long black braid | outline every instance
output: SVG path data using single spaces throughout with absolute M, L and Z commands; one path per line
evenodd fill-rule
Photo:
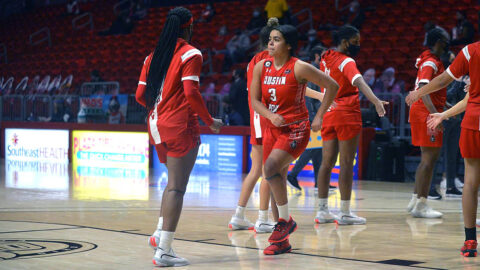
M 190 20 L 192 16 L 191 12 L 187 9 L 182 7 L 176 7 L 169 12 L 155 49 L 153 55 L 147 76 L 147 82 L 145 96 L 146 104 L 148 109 L 152 109 L 155 105 L 157 97 L 161 94 L 162 86 L 169 67 L 171 62 L 178 38 L 182 36 L 183 32 L 182 26 Z

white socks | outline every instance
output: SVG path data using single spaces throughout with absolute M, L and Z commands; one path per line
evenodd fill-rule
M 318 201 L 318 210 L 321 211 L 328 211 L 328 198 L 319 198 Z
M 235 214 L 236 217 L 239 218 L 243 219 L 245 215 L 245 207 L 239 206 L 237 206 Z
M 268 210 L 259 210 L 259 214 L 258 219 L 259 220 L 263 222 L 269 221 L 268 220 Z
M 170 248 L 171 250 L 171 245 L 173 240 L 174 232 L 165 231 L 161 231 L 161 237 L 159 247 L 160 248 L 165 252 L 169 252 Z
M 281 218 L 285 220 L 286 221 L 288 221 L 290 217 L 289 213 L 288 204 L 287 202 L 286 204 L 281 206 L 279 205 L 277 205 L 277 206 L 279 213 L 279 218 Z
M 161 231 L 163 226 L 163 217 L 159 217 L 159 220 L 157 226 L 157 230 Z
M 340 205 L 340 210 L 342 214 L 350 214 L 350 200 L 341 200 Z

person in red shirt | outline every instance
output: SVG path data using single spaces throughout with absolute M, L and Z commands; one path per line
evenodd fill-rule
M 290 25 L 281 25 L 271 30 L 268 46 L 269 53 L 273 57 L 262 60 L 255 65 L 250 89 L 251 103 L 254 110 L 265 118 L 265 128 L 263 132 L 263 154 L 264 174 L 269 184 L 278 208 L 279 218 L 274 230 L 269 239 L 271 245 L 264 250 L 265 255 L 274 255 L 289 252 L 291 248 L 288 239 L 290 234 L 296 230 L 296 223 L 289 214 L 286 181 L 288 166 L 294 160 L 304 151 L 308 143 L 310 134 L 310 125 L 305 101 L 306 83 L 311 82 L 328 89 L 321 105 L 312 123 L 312 130 L 317 131 L 321 128 L 323 116 L 333 101 L 338 89 L 337 83 L 327 75 L 311 65 L 292 56 L 297 47 L 298 35 L 296 28 Z
M 441 218 L 443 213 L 433 210 L 427 203 L 427 199 L 436 162 L 440 154 L 443 141 L 443 132 L 431 130 L 427 129 L 427 118 L 430 113 L 442 112 L 446 102 L 446 87 L 438 91 L 426 96 L 416 102 L 410 107 L 409 120 L 411 127 L 412 144 L 421 148 L 421 161 L 417 168 L 415 176 L 415 184 L 414 193 L 406 209 L 412 216 L 420 218 Z M 427 33 L 427 42 L 428 50 L 426 50 L 417 58 L 416 67 L 418 69 L 414 92 L 416 91 L 438 76 L 444 71 L 444 67 L 440 58 L 444 53 L 448 52 L 449 36 L 447 32 L 440 28 L 434 28 Z
M 322 55 L 320 69 L 333 78 L 341 86 L 335 98 L 336 107 L 328 110 L 325 114 L 321 132 L 323 141 L 322 162 L 318 175 L 317 181 L 319 205 L 315 219 L 315 223 L 330 223 L 336 221 L 341 225 L 365 224 L 367 220 L 350 212 L 350 201 L 352 188 L 354 159 L 358 144 L 362 123 L 359 98 L 359 89 L 365 95 L 368 100 L 374 104 L 379 117 L 385 116 L 384 104 L 389 104 L 377 98 L 364 80 L 353 59 L 360 50 L 360 33 L 354 26 L 342 26 L 334 35 L 335 49 L 329 50 Z M 328 195 L 331 172 L 336 162 L 340 151 L 340 164 L 339 187 L 341 198 L 341 210 L 338 216 L 332 215 L 328 209 Z M 329 94 L 327 89 L 323 89 L 325 93 Z
M 245 207 L 258 180 L 262 173 L 262 156 L 263 152 L 262 137 L 262 128 L 265 124 L 262 124 L 261 116 L 252 109 L 249 95 L 250 122 L 251 132 L 250 142 L 252 146 L 251 155 L 252 164 L 249 173 L 244 179 L 236 211 L 229 223 L 229 228 L 236 230 L 254 229 L 258 233 L 272 233 L 274 224 L 268 221 L 268 205 L 270 197 L 270 189 L 265 179 L 262 179 L 260 185 L 260 194 L 259 217 L 254 225 L 245 217 Z M 269 19 L 267 26 L 263 27 L 259 35 L 262 47 L 260 52 L 255 55 L 249 63 L 247 67 L 247 92 L 248 87 L 251 83 L 254 66 L 260 61 L 270 57 L 269 53 L 266 49 L 270 33 L 273 28 L 279 25 L 277 18 L 274 17 Z M 278 218 L 278 212 L 273 199 L 272 201 L 272 211 L 276 221 Z
M 193 29 L 193 18 L 190 11 L 182 7 L 178 7 L 171 10 L 168 14 L 156 48 L 145 60 L 141 73 L 136 95 L 137 102 L 146 107 L 149 111 L 147 123 L 150 142 L 155 145 L 159 160 L 166 165 L 168 172 L 168 183 L 163 194 L 159 220 L 156 231 L 149 239 L 149 243 L 156 251 L 152 262 L 158 266 L 179 266 L 188 264 L 187 260 L 176 255 L 171 247 L 174 233 L 180 217 L 183 201 L 190 174 L 195 162 L 200 144 L 199 125 L 197 115 L 208 125 L 213 132 L 218 133 L 222 124 L 221 120 L 213 119 L 208 112 L 199 90 L 199 80 L 202 64 L 202 55 L 200 51 L 189 44 Z
M 466 238 L 463 246 L 461 249 L 461 254 L 466 257 L 473 257 L 477 256 L 476 222 L 476 218 L 478 199 L 478 191 L 480 183 L 480 42 L 476 42 L 468 45 L 463 48 L 452 63 L 445 72 L 435 78 L 429 83 L 417 91 L 410 92 L 406 99 L 406 104 L 411 105 L 422 97 L 426 95 L 447 87 L 454 80 L 461 80 L 463 76 L 469 74 L 470 78 L 470 85 L 465 99 L 445 112 L 433 114 L 431 119 L 429 119 L 429 128 L 435 128 L 439 126 L 442 120 L 465 111 L 465 115 L 462 121 L 461 128 L 461 132 L 459 144 L 461 153 L 465 161 L 465 181 L 462 198 L 462 207 Z

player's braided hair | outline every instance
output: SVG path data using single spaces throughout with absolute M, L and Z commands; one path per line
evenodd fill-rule
M 147 82 L 145 96 L 147 108 L 152 109 L 155 105 L 157 97 L 161 94 L 164 80 L 171 62 L 176 45 L 177 39 L 183 35 L 182 26 L 192 18 L 192 14 L 188 9 L 181 7 L 177 7 L 169 11 L 166 20 L 155 49 L 153 55 L 147 76 Z
M 353 37 L 357 34 L 359 34 L 359 30 L 353 26 L 347 25 L 340 27 L 338 31 L 334 31 L 332 34 L 334 45 L 337 46 L 340 44 L 341 44 L 342 40 L 348 40 Z
M 279 26 L 279 22 L 278 18 L 274 17 L 273 17 L 268 20 L 267 25 L 262 28 L 259 34 L 261 42 L 262 47 L 264 47 L 264 48 L 268 46 L 269 38 L 271 30 L 275 27 Z
M 450 37 L 448 33 L 443 29 L 441 28 L 434 28 L 427 32 L 427 37 L 426 44 L 429 48 L 433 48 L 438 40 L 442 40 L 446 43 L 448 44 L 450 39 Z

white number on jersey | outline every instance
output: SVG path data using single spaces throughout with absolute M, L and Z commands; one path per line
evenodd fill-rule
M 277 100 L 276 97 L 276 90 L 275 88 L 272 88 L 268 89 L 268 91 L 269 92 L 271 96 L 270 95 L 270 100 L 274 102 Z
M 269 109 L 272 113 L 276 113 L 279 107 L 279 105 L 269 104 Z

